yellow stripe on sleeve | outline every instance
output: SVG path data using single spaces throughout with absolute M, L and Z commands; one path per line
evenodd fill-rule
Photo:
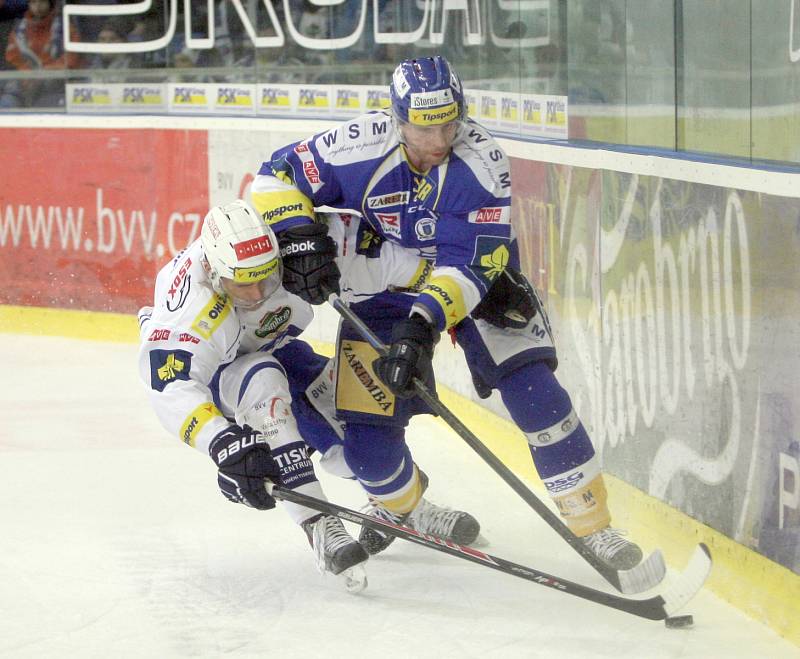
M 195 448 L 197 435 L 207 422 L 214 418 L 223 416 L 220 410 L 212 403 L 204 403 L 199 406 L 187 416 L 180 430 L 180 436 L 183 442 Z
M 313 205 L 310 199 L 297 188 L 284 188 L 279 190 L 259 191 L 254 191 L 251 196 L 252 203 L 255 209 L 268 225 L 271 225 L 292 217 L 301 216 L 313 220 Z
M 446 322 L 446 329 L 448 329 L 456 324 L 466 317 L 467 313 L 462 290 L 458 282 L 453 278 L 446 276 L 439 276 L 430 280 L 426 287 L 422 292 L 430 296 L 442 307 Z

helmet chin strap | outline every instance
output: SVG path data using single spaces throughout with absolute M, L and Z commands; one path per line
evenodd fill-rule
M 224 296 L 228 296 L 222 285 L 221 279 L 219 275 L 210 265 L 204 254 L 201 260 L 202 267 L 208 276 L 213 289 L 217 293 Z
M 390 112 L 390 115 L 393 128 L 398 138 L 399 143 L 406 146 L 406 142 L 403 134 L 401 128 L 401 124 L 404 123 L 400 121 L 394 112 Z

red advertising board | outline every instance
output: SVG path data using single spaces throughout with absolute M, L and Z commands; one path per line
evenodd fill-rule
M 28 305 L 132 313 L 151 299 L 154 276 L 161 266 L 199 234 L 199 229 L 209 204 L 207 131 L 196 130 L 116 130 L 32 128 L 0 128 L 0 161 L 6 167 L 0 193 L 0 304 Z

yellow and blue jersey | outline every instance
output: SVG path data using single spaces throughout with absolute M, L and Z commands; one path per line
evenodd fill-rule
M 414 310 L 429 319 L 441 330 L 454 326 L 471 312 L 506 265 L 518 266 L 519 261 L 510 220 L 511 182 L 508 158 L 491 135 L 480 125 L 470 120 L 461 122 L 450 155 L 443 163 L 425 172 L 416 171 L 410 164 L 391 118 L 387 112 L 368 113 L 310 138 L 278 149 L 262 166 L 252 188 L 253 204 L 260 213 L 277 208 L 282 211 L 265 218 L 277 233 L 301 223 L 310 222 L 310 207 L 354 210 L 362 216 L 380 239 L 395 243 L 434 263 L 429 279 L 414 304 Z

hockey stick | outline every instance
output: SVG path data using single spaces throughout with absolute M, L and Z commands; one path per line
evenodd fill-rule
M 697 547 L 686 568 L 664 592 L 647 599 L 632 599 L 605 592 L 491 555 L 472 548 L 441 539 L 304 494 L 278 486 L 272 486 L 271 493 L 276 499 L 292 502 L 347 521 L 378 530 L 384 533 L 514 576 L 608 607 L 651 620 L 661 620 L 671 616 L 689 602 L 704 584 L 711 567 L 711 558 L 707 547 L 702 543 Z
M 439 416 L 552 528 L 582 557 L 613 586 L 622 593 L 635 594 L 652 588 L 662 581 L 666 573 L 666 566 L 660 550 L 655 551 L 638 565 L 628 570 L 616 570 L 603 563 L 562 521 L 439 400 L 419 378 L 414 378 L 413 382 L 418 395 L 434 413 Z M 330 293 L 327 300 L 341 316 L 355 326 L 357 330 L 381 356 L 386 354 L 387 348 L 362 320 L 334 293 Z

